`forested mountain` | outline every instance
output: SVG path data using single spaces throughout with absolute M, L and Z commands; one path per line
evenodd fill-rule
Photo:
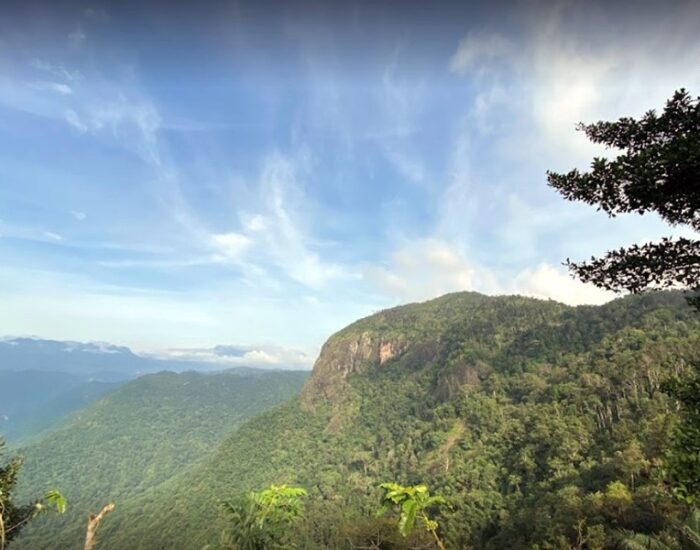
M 139 495 L 181 471 L 188 465 L 208 455 L 229 431 L 245 420 L 297 394 L 309 372 L 293 371 L 266 371 L 251 369 L 232 369 L 217 373 L 178 373 L 165 372 L 143 376 L 130 382 L 73 416 L 70 420 L 21 451 L 26 460 L 21 473 L 20 493 L 27 496 L 43 492 L 49 487 L 61 489 L 71 505 L 66 516 L 38 518 L 12 547 L 23 548 L 56 548 L 55 534 L 62 531 L 71 541 L 65 547 L 77 547 L 83 534 L 85 517 L 108 502 L 116 502 L 120 507 L 130 496 Z
M 123 382 L 93 380 L 88 375 L 46 371 L 0 371 L 0 434 L 11 444 L 36 434 L 57 424 L 72 412 L 84 407 L 105 394 L 117 388 Z
M 101 530 L 104 547 L 137 549 L 218 547 L 226 537 L 227 519 L 220 514 L 220 501 L 275 482 L 299 485 L 309 490 L 307 520 L 298 525 L 295 535 L 303 548 L 367 546 L 376 541 L 384 524 L 374 515 L 379 505 L 379 482 L 425 483 L 451 503 L 440 515 L 440 531 L 448 548 L 609 548 L 640 532 L 674 548 L 684 545 L 679 527 L 684 512 L 664 483 L 664 451 L 675 420 L 674 405 L 661 389 L 662 382 L 688 368 L 700 352 L 700 321 L 678 292 L 626 297 L 599 307 L 568 307 L 558 303 L 515 297 L 490 297 L 461 292 L 424 303 L 387 310 L 355 323 L 329 338 L 300 397 L 242 424 L 210 457 L 165 482 L 122 501 Z M 32 479 L 45 479 L 50 467 L 29 465 Z M 77 544 L 78 532 L 65 532 L 60 540 L 64 547 Z M 32 533 L 48 548 L 50 539 L 38 523 Z M 81 460 L 81 472 L 89 472 L 90 462 Z M 66 478 L 66 490 L 80 481 Z
M 75 411 L 82 408 L 127 381 L 142 375 L 164 371 L 181 372 L 193 370 L 210 372 L 223 369 L 222 363 L 142 356 L 131 351 L 128 347 L 102 343 L 62 341 L 33 338 L 0 338 L 0 434 L 12 447 L 21 444 L 29 437 L 57 425 Z M 230 346 L 218 346 L 211 351 L 225 359 Z M 241 374 L 246 367 L 236 367 Z M 294 368 L 293 364 L 284 368 Z
M 136 375 L 155 370 L 164 370 L 164 366 L 158 369 L 153 360 L 139 356 L 126 347 L 106 344 L 60 341 L 32 338 L 11 338 L 0 340 L 0 370 L 23 371 L 49 371 L 87 374 L 103 378 L 116 376 L 120 378 Z

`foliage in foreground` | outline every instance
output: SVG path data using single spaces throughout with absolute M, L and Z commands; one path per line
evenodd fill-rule
M 611 216 L 632 212 L 641 213 L 654 212 L 672 226 L 684 226 L 700 233 L 700 98 L 694 98 L 684 90 L 678 90 L 666 104 L 661 115 L 651 110 L 638 120 L 628 117 L 613 121 L 578 126 L 591 141 L 622 151 L 616 159 L 593 158 L 590 172 L 584 173 L 574 170 L 566 174 L 548 173 L 549 184 L 569 200 L 581 201 L 597 206 Z M 661 242 L 636 245 L 609 252 L 601 258 L 592 258 L 590 262 L 577 264 L 567 261 L 570 268 L 579 278 L 603 288 L 638 293 L 648 289 L 674 287 L 690 289 L 689 301 L 700 312 L 700 238 L 664 238 Z M 668 466 L 673 478 L 675 494 L 691 505 L 700 497 L 700 400 L 697 392 L 700 387 L 700 364 L 695 364 L 695 371 L 666 383 L 665 388 L 677 401 L 682 411 L 668 455 Z
M 23 528 L 27 526 L 30 521 L 45 512 L 54 511 L 60 514 L 66 513 L 67 502 L 64 496 L 57 490 L 50 490 L 46 492 L 43 498 L 26 504 L 17 504 L 13 494 L 16 488 L 17 478 L 22 462 L 21 458 L 15 457 L 3 464 L 3 460 L 5 441 L 0 437 L 0 550 L 4 549 L 6 545 L 18 536 Z
M 569 200 L 582 201 L 600 208 L 611 216 L 623 213 L 655 213 L 672 226 L 684 226 L 700 232 L 700 98 L 693 98 L 684 90 L 679 90 L 667 103 L 661 115 L 651 110 L 638 120 L 628 117 L 612 122 L 603 121 L 578 126 L 591 141 L 622 151 L 615 159 L 593 158 L 590 172 L 582 173 L 574 169 L 566 174 L 548 173 L 549 184 Z M 578 264 L 568 262 L 571 269 L 583 280 L 608 289 L 638 292 L 651 288 L 668 287 L 700 289 L 700 240 L 691 238 L 665 238 L 661 242 L 636 245 L 609 252 L 604 257 Z
M 223 504 L 231 522 L 230 545 L 237 550 L 260 550 L 278 548 L 289 548 L 294 547 L 290 527 L 303 516 L 304 509 L 303 498 L 308 495 L 304 488 L 273 484 L 260 492 L 250 492 L 237 501 L 228 501 Z
M 382 498 L 382 513 L 395 505 L 399 510 L 398 530 L 405 538 L 413 532 L 417 522 L 419 528 L 431 534 L 440 550 L 444 550 L 444 546 L 437 534 L 438 522 L 429 515 L 429 509 L 438 505 L 447 505 L 445 499 L 437 495 L 431 495 L 426 485 L 405 486 L 392 482 L 388 482 L 380 485 L 385 492 Z

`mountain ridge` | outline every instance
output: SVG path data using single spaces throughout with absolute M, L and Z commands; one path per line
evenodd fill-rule
M 164 372 L 149 374 L 131 381 L 84 409 L 77 412 L 61 425 L 41 437 L 34 438 L 20 451 L 26 460 L 20 475 L 19 496 L 27 499 L 52 487 L 60 488 L 71 504 L 66 516 L 38 518 L 14 545 L 21 548 L 57 547 L 53 536 L 58 532 L 74 533 L 76 543 L 83 529 L 83 517 L 110 501 L 120 502 L 132 495 L 137 495 L 162 482 L 208 454 L 225 435 L 243 421 L 295 395 L 309 374 L 303 371 L 257 371 L 236 369 L 217 373 L 186 372 L 182 373 Z
M 217 502 L 275 482 L 305 486 L 311 499 L 308 521 L 298 534 L 303 548 L 347 547 L 347 540 L 370 544 L 348 524 L 369 522 L 379 501 L 378 483 L 389 480 L 407 483 L 424 482 L 452 503 L 440 519 L 447 547 L 522 548 L 575 544 L 577 527 L 568 520 L 579 517 L 591 530 L 583 535 L 611 541 L 620 527 L 662 536 L 680 512 L 658 479 L 664 447 L 674 423 L 674 407 L 659 387 L 664 378 L 683 371 L 700 350 L 700 323 L 679 292 L 624 297 L 601 306 L 570 307 L 554 302 L 515 297 L 492 298 L 469 295 L 454 295 L 378 313 L 346 327 L 329 338 L 301 395 L 244 423 L 206 459 L 143 495 L 128 500 L 103 528 L 105 545 L 134 548 L 198 548 L 216 543 L 228 530 L 225 518 L 216 517 Z M 612 482 L 620 483 L 630 495 L 629 510 L 621 517 L 605 495 Z M 386 342 L 404 342 L 408 347 L 387 359 Z M 653 501 L 653 493 L 665 498 L 662 512 Z M 632 490 L 627 471 L 636 471 Z

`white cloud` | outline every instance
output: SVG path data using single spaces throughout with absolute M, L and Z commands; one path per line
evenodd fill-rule
M 31 84 L 32 87 L 38 90 L 46 90 L 54 92 L 60 95 L 70 95 L 73 93 L 73 89 L 67 84 L 58 82 L 43 81 Z
M 607 6 L 591 4 L 584 9 L 572 2 L 540 4 L 540 9 L 514 10 L 505 36 L 501 19 L 493 26 L 466 35 L 445 64 L 472 100 L 459 124 L 452 141 L 452 171 L 442 193 L 435 227 L 426 233 L 452 244 L 469 257 L 477 257 L 482 264 L 490 262 L 483 242 L 491 248 L 500 273 L 515 273 L 524 266 L 554 265 L 569 256 L 576 260 L 645 239 L 652 240 L 678 232 L 653 216 L 621 216 L 611 220 L 588 205 L 568 203 L 546 186 L 546 170 L 563 171 L 575 167 L 586 169 L 593 156 L 615 154 L 601 146 L 590 143 L 582 133 L 574 131 L 576 123 L 615 119 L 622 116 L 638 116 L 651 107 L 660 108 L 677 88 L 700 89 L 700 71 L 687 71 L 700 57 L 700 43 L 693 23 L 700 15 L 700 3 L 678 2 L 659 19 L 641 15 L 613 21 L 607 17 Z
M 62 65 L 54 64 L 38 58 L 33 58 L 29 63 L 30 66 L 41 73 L 50 75 L 66 82 L 78 81 L 83 79 L 83 75 L 80 71 L 73 69 L 69 69 Z
M 281 269 L 288 277 L 310 288 L 322 288 L 331 282 L 348 276 L 346 269 L 337 263 L 324 260 L 313 248 L 312 240 L 309 236 L 309 227 L 312 209 L 310 198 L 305 195 L 297 176 L 299 162 L 279 154 L 272 154 L 265 160 L 259 183 L 260 210 L 254 213 L 241 212 L 242 224 L 246 232 L 246 236 L 257 244 L 259 253 L 258 262 L 271 263 Z M 300 163 L 303 167 L 304 161 L 303 157 Z
M 314 357 L 309 355 L 303 351 L 270 345 L 255 346 L 251 345 L 235 345 L 220 345 L 210 348 L 184 348 L 168 349 L 152 354 L 161 358 L 210 363 L 213 368 L 224 368 L 238 366 L 260 367 L 292 369 L 309 369 L 312 365 Z
M 601 290 L 589 284 L 585 284 L 571 277 L 562 269 L 543 263 L 535 269 L 523 269 L 508 281 L 491 268 L 470 262 L 452 246 L 445 242 L 435 239 L 422 239 L 408 243 L 393 253 L 383 265 L 367 265 L 363 276 L 391 299 L 401 301 L 417 301 L 432 298 L 454 291 L 473 291 L 489 294 L 516 294 L 545 299 L 551 299 L 571 305 L 590 304 L 601 304 L 615 297 L 614 293 Z
M 85 132 L 88 130 L 88 126 L 82 121 L 77 113 L 72 109 L 67 109 L 64 114 L 64 117 L 67 123 L 81 132 Z
M 48 231 L 45 231 L 43 234 L 45 238 L 46 238 L 53 241 L 60 241 L 64 240 L 62 236 L 56 233 Z
M 81 132 L 111 137 L 124 148 L 140 156 L 143 160 L 160 168 L 164 152 L 157 138 L 163 121 L 155 104 L 141 93 L 133 78 L 106 79 L 98 73 L 84 74 L 76 69 L 34 57 L 28 64 L 16 63 L 16 74 L 29 73 L 32 78 L 14 79 L 9 71 L 7 75 L 0 75 L 0 103 L 19 110 L 64 121 Z
M 108 130 L 114 138 L 127 148 L 133 150 L 146 161 L 157 166 L 161 166 L 162 154 L 157 135 L 161 125 L 161 118 L 157 109 L 148 101 L 138 97 L 127 97 L 123 92 L 115 90 L 109 92 L 103 97 L 99 96 L 91 99 L 80 111 L 79 125 L 89 131 L 96 133 Z
M 545 154 L 567 164 L 574 161 L 585 166 L 593 153 L 599 154 L 603 148 L 591 144 L 573 129 L 578 122 L 592 122 L 624 116 L 638 116 L 651 107 L 660 107 L 675 89 L 682 87 L 693 89 L 700 85 L 700 73 L 687 70 L 700 55 L 700 42 L 696 40 L 696 26 L 690 23 L 700 17 L 700 4 L 692 2 L 676 3 L 664 13 L 664 18 L 645 18 L 643 13 L 625 19 L 614 29 L 599 22 L 608 6 L 591 4 L 584 12 L 576 3 L 558 2 L 532 10 L 514 11 L 513 16 L 519 38 L 517 44 L 504 37 L 497 27 L 467 33 L 448 62 L 450 70 L 464 77 L 476 88 L 475 111 L 482 114 L 482 122 L 488 123 L 488 117 L 494 123 L 505 116 L 514 120 L 506 131 L 516 136 L 507 139 L 503 149 L 526 155 Z
M 385 147 L 385 154 L 387 158 L 401 175 L 405 177 L 409 180 L 418 183 L 422 183 L 426 178 L 426 171 L 424 166 L 420 159 L 409 155 L 403 152 L 398 148 L 387 144 Z
M 0 218 L 0 236 L 4 236 L 27 241 L 42 242 L 59 242 L 63 241 L 63 236 L 57 232 L 44 229 L 38 226 L 17 224 L 6 222 Z
M 242 234 L 233 232 L 211 235 L 211 242 L 216 251 L 214 258 L 215 261 L 222 261 L 239 260 L 242 256 L 253 244 L 252 240 L 248 237 Z
M 573 278 L 563 270 L 547 264 L 542 264 L 535 269 L 525 269 L 516 276 L 512 284 L 512 292 L 526 296 L 547 299 L 551 299 L 571 305 L 591 304 L 598 305 L 609 301 L 617 296 L 615 293 L 598 288 L 591 284 L 585 284 Z
M 264 217 L 259 214 L 254 215 L 244 219 L 244 225 L 246 230 L 252 233 L 264 232 L 267 228 L 267 223 Z
M 439 199 L 438 208 L 438 217 L 434 234 L 440 238 L 453 243 L 459 243 L 460 248 L 465 249 L 469 247 L 469 241 L 473 234 L 472 229 L 478 213 L 480 199 L 478 181 L 473 174 L 471 155 L 471 140 L 467 131 L 461 131 L 459 135 L 453 142 L 450 163 L 449 180 Z
M 103 9 L 99 8 L 90 7 L 85 10 L 84 14 L 85 18 L 89 20 L 93 20 L 99 22 L 104 22 L 108 21 L 111 17 L 107 11 Z
M 411 140 L 414 136 L 420 115 L 425 107 L 426 85 L 418 78 L 402 80 L 398 75 L 403 43 L 399 43 L 394 49 L 383 72 L 381 86 L 378 92 L 381 116 L 373 122 L 382 129 L 368 132 L 363 128 L 366 137 L 376 142 L 386 159 L 401 176 L 414 183 L 424 184 L 426 179 L 426 169 L 420 155 L 411 149 Z
M 389 255 L 383 265 L 366 265 L 363 274 L 365 278 L 376 285 L 385 295 L 399 301 L 429 299 L 452 291 L 471 290 L 490 286 L 490 273 L 470 264 L 452 247 L 442 241 L 428 238 L 409 242 Z

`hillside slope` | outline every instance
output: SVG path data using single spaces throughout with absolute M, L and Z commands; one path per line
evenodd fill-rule
M 142 377 L 128 383 L 111 394 L 76 414 L 64 424 L 22 451 L 26 458 L 19 489 L 26 495 L 39 494 L 48 487 L 59 487 L 70 501 L 69 514 L 60 518 L 39 518 L 14 547 L 37 548 L 56 548 L 55 535 L 59 530 L 77 537 L 69 546 L 77 547 L 86 515 L 109 501 L 122 502 L 131 495 L 137 495 L 166 480 L 193 462 L 206 456 L 227 433 L 243 421 L 268 408 L 285 401 L 297 393 L 308 375 L 305 371 L 269 372 L 246 369 L 211 374 L 163 372 Z
M 0 370 L 0 433 L 9 444 L 17 447 L 24 440 L 46 430 L 53 428 L 73 412 L 86 406 L 111 391 L 115 390 L 122 382 L 92 380 L 88 375 L 46 371 L 8 371 Z
M 426 482 L 452 504 L 441 516 L 441 533 L 450 548 L 549 548 L 612 547 L 623 529 L 669 538 L 681 512 L 663 484 L 663 454 L 674 420 L 674 406 L 660 389 L 661 381 L 688 368 L 700 349 L 700 322 L 678 293 L 666 293 L 620 299 L 600 307 L 568 307 L 561 304 L 517 297 L 487 297 L 472 293 L 458 293 L 427 302 L 387 310 L 357 322 L 329 338 L 300 397 L 244 423 L 209 458 L 161 484 L 123 502 L 104 525 L 101 535 L 105 547 L 137 549 L 218 547 L 227 526 L 217 502 L 272 483 L 296 483 L 310 490 L 308 521 L 298 528 L 299 545 L 306 548 L 369 546 L 378 527 L 372 518 L 379 502 L 378 482 L 390 480 L 406 483 Z

